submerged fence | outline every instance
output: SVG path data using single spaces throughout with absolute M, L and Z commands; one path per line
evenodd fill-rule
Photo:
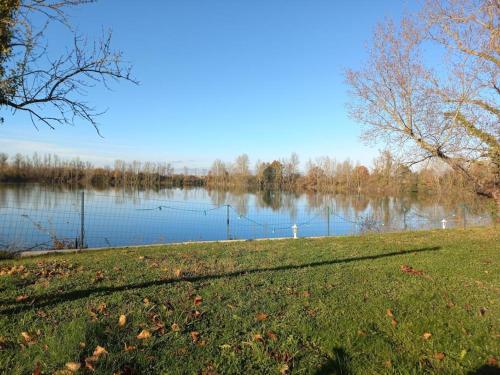
M 0 250 L 9 251 L 98 247 L 117 247 L 121 246 L 199 241 L 291 237 L 331 236 L 363 233 L 440 228 L 445 229 L 458 226 L 483 225 L 490 223 L 489 218 L 471 214 L 463 204 L 451 213 L 436 208 L 430 212 L 422 212 L 413 208 L 388 209 L 384 211 L 368 208 L 360 212 L 333 204 L 313 206 L 307 204 L 276 207 L 264 207 L 255 203 L 242 202 L 234 204 L 215 204 L 208 202 L 178 201 L 111 195 L 77 192 L 70 192 L 31 200 L 20 197 L 11 197 L 0 202 Z

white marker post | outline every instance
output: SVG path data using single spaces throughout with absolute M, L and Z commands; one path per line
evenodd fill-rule
M 442 225 L 442 229 L 446 229 L 447 221 L 448 220 L 444 219 L 441 221 Z
M 294 224 L 292 227 L 293 234 L 293 238 L 296 239 L 298 238 L 298 228 L 297 224 Z

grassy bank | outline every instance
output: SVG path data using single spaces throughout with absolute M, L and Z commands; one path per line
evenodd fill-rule
M 342 238 L 169 246 L 49 256 L 0 262 L 0 373 L 70 373 L 74 371 L 108 374 L 117 373 L 219 374 L 234 373 L 314 374 L 329 373 L 411 373 L 432 372 L 456 374 L 490 370 L 494 372 L 500 351 L 500 232 L 494 228 L 417 232 Z

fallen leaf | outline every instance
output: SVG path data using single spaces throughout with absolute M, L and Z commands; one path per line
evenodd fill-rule
M 256 319 L 259 321 L 263 321 L 267 319 L 268 318 L 268 314 L 261 312 L 256 315 Z
M 143 302 L 146 307 L 148 307 L 150 304 L 150 302 L 148 298 L 144 298 Z
M 391 321 L 392 326 L 395 327 L 397 326 L 398 322 L 397 320 L 393 318 Z
M 126 324 L 127 319 L 125 315 L 121 314 L 123 315 L 120 315 L 118 323 L 119 327 L 124 327 Z
M 437 352 L 436 354 L 435 352 L 434 358 L 437 360 L 441 361 L 445 359 L 446 355 L 445 353 L 441 352 Z
M 260 334 L 256 334 L 253 336 L 253 340 L 256 341 L 263 342 L 264 340 L 262 335 Z
M 97 271 L 94 279 L 94 283 L 100 282 L 100 281 L 104 280 L 104 273 L 101 271 Z
M 86 368 L 92 371 L 95 371 L 94 364 L 98 359 L 96 356 L 92 356 L 85 359 L 85 368 Z
M 498 367 L 498 362 L 496 358 L 494 357 L 489 357 L 487 361 L 487 365 L 495 367 Z
M 41 368 L 41 366 L 39 362 L 37 362 L 34 369 L 32 373 L 32 375 L 42 375 Z
M 390 360 L 388 360 L 384 362 L 384 367 L 389 368 L 393 367 L 392 366 L 392 361 Z
M 177 323 L 173 323 L 171 326 L 171 330 L 174 332 L 179 332 L 180 330 L 180 328 Z
M 194 331 L 190 333 L 191 338 L 194 344 L 195 343 L 199 340 L 200 333 L 196 331 Z
M 129 352 L 134 350 L 137 348 L 134 346 L 129 346 L 125 343 L 124 347 L 124 351 L 127 352 Z
M 103 355 L 109 354 L 105 348 L 98 345 L 94 351 L 92 355 L 98 358 Z
M 70 362 L 66 363 L 66 368 L 71 371 L 74 372 L 78 371 L 80 369 L 81 365 L 80 363 L 74 362 Z
M 424 333 L 422 337 L 424 338 L 422 339 L 429 340 L 432 336 L 432 334 L 428 332 L 427 332 L 425 333 Z
M 28 295 L 20 295 L 16 297 L 16 302 L 20 302 L 24 301 L 28 299 Z
M 303 294 L 303 296 L 307 298 L 311 296 L 309 295 L 311 295 L 309 291 L 304 291 Z
M 201 304 L 203 300 L 201 296 L 196 296 L 194 299 L 194 305 L 197 306 Z
M 32 336 L 31 336 L 26 332 L 21 332 L 21 336 L 22 336 L 26 343 L 30 343 L 34 341 L 33 340 Z
M 151 337 L 151 333 L 147 330 L 144 330 L 140 332 L 138 336 L 137 334 L 137 339 L 143 340 L 147 339 Z
M 401 271 L 405 273 L 418 276 L 422 276 L 423 275 L 423 271 L 414 269 L 414 268 L 408 265 L 402 265 L 401 267 Z
M 231 349 L 231 345 L 227 344 L 224 344 L 219 347 L 224 350 Z
M 175 276 L 177 277 L 181 277 L 182 273 L 181 269 L 176 269 L 175 272 Z
M 288 364 L 284 363 L 286 364 L 281 365 L 279 369 L 281 375 L 284 375 L 288 373 L 289 369 L 289 368 Z
M 104 303 L 102 303 L 97 307 L 97 311 L 102 314 L 106 311 L 107 305 Z
M 484 316 L 486 314 L 487 310 L 486 308 L 482 307 L 481 307 L 479 311 L 481 316 Z
M 387 309 L 386 313 L 387 315 L 388 316 L 392 318 L 394 318 L 394 317 L 393 313 L 391 309 Z
M 277 341 L 278 337 L 277 334 L 272 331 L 268 331 L 267 333 L 267 337 L 272 341 Z

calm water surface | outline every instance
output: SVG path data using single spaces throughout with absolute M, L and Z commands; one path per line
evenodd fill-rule
M 371 231 L 387 231 L 436 228 L 442 228 L 444 218 L 446 228 L 457 226 L 486 225 L 490 223 L 486 202 L 479 200 L 463 202 L 458 199 L 448 201 L 432 197 L 420 198 L 409 196 L 372 198 L 361 196 L 310 194 L 297 194 L 281 192 L 233 192 L 211 191 L 202 188 L 192 189 L 166 189 L 158 191 L 128 191 L 116 189 L 98 190 L 84 189 L 84 202 L 82 214 L 82 190 L 57 188 L 35 185 L 0 185 L 0 248 L 9 251 L 61 247 L 74 247 L 81 237 L 83 216 L 83 234 L 85 247 L 115 246 L 207 240 L 246 239 L 293 236 L 293 225 L 297 226 L 297 237 L 353 234 Z

